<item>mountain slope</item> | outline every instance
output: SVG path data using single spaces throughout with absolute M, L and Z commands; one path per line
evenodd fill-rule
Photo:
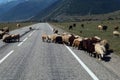
M 43 11 L 38 13 L 38 14 L 31 18 L 31 20 L 38 20 L 36 21 L 43 20 L 50 20 L 48 19 L 52 20 L 51 19 L 60 15 L 63 13 L 64 14 L 67 9 L 67 7 L 65 7 L 67 3 L 68 5 L 70 1 L 71 3 L 71 0 L 59 0 L 59 1 L 53 4 L 49 7 L 43 10 Z
M 90 15 L 103 14 L 110 13 L 115 11 L 120 10 L 120 6 L 119 3 L 120 5 L 120 0 L 61 0 L 57 6 L 58 7 L 54 6 L 53 9 L 50 10 L 49 9 L 45 9 L 47 10 L 43 12 L 45 12 L 49 10 L 49 11 L 49 13 L 43 16 L 42 19 L 53 20 L 60 20 L 64 19 L 68 16 L 81 16 Z M 42 18 L 38 15 L 42 15 L 41 13 L 37 15 L 33 18 L 31 19 L 37 18 L 41 19 Z
M 11 2 L 0 4 L 0 15 L 4 14 L 6 12 L 20 3 L 21 2 L 15 1 L 11 1 Z
M 40 12 L 44 9 L 52 4 L 58 0 L 46 0 L 48 1 L 42 0 L 27 0 L 29 1 L 25 1 L 15 6 L 11 9 L 2 15 L 0 17 L 1 21 L 22 21 L 30 19 L 31 17 L 35 15 L 39 12 Z
M 71 4 L 68 9 L 66 13 L 70 15 L 79 15 L 94 14 L 102 14 L 112 12 L 120 9 L 120 5 L 118 4 L 120 4 L 120 0 L 73 0 L 75 1 L 72 0 L 71 3 Z

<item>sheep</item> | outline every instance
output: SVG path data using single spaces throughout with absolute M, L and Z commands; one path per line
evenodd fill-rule
M 101 39 L 100 44 L 104 46 L 106 50 L 106 54 L 108 52 L 110 44 L 109 46 L 109 44 L 107 40 L 105 39 L 103 40 L 102 41 Z
M 104 25 L 102 28 L 103 31 L 107 31 L 108 26 Z
M 69 38 L 69 46 L 72 46 L 73 42 L 75 38 L 75 37 L 72 33 L 71 36 Z
M 29 27 L 29 30 L 32 30 L 32 27 Z
M 18 29 L 21 25 L 20 24 L 16 24 L 16 26 Z
M 42 34 L 42 40 L 43 42 L 47 41 L 47 37 L 49 37 L 45 34 Z
M 99 25 L 98 24 L 98 29 L 101 30 L 106 31 L 108 27 L 108 26 L 103 25 L 105 26 Z
M 69 30 L 73 30 L 73 26 L 71 24 L 69 27 Z
M 51 41 L 54 42 L 55 42 L 55 40 L 58 35 L 59 34 L 52 34 L 51 36 L 50 34 Z
M 58 34 L 58 30 L 55 30 L 54 33 L 57 34 Z
M 78 39 L 74 39 L 72 46 L 74 48 L 78 48 L 79 50 L 78 46 L 79 48 L 80 42 L 84 39 L 80 38 L 76 38 Z
M 101 30 L 102 30 L 102 25 L 98 25 L 98 29 Z
M 20 39 L 20 34 L 14 34 L 12 35 L 11 36 L 11 41 L 18 41 L 19 43 Z
M 4 43 L 5 42 L 9 42 L 16 41 L 20 41 L 20 34 L 5 34 L 2 39 Z
M 76 23 L 75 24 L 74 22 L 73 27 L 76 27 Z
M 90 56 L 93 56 L 94 53 L 92 52 L 95 52 L 94 44 L 101 41 L 99 41 L 99 40 L 93 37 L 91 38 L 83 38 L 80 42 L 78 49 L 81 49 L 88 52 Z M 94 56 L 95 56 L 95 55 L 94 54 Z
M 98 55 L 98 59 L 101 60 L 101 58 L 103 58 L 106 52 L 106 50 L 103 44 L 102 46 L 100 43 L 93 44 L 95 45 L 95 53 L 97 57 Z
M 94 36 L 94 38 L 98 39 L 96 40 L 101 40 L 101 38 L 97 36 Z
M 61 35 L 57 35 L 55 39 L 55 43 L 63 44 L 61 43 L 63 43 L 62 36 Z
M 4 32 L 9 32 L 9 27 L 5 27 L 1 30 Z
M 78 38 L 82 38 L 78 35 L 75 35 L 76 40 Z
M 104 40 L 102 40 L 101 39 L 100 44 L 105 46 L 108 42 L 105 38 Z
M 84 24 L 81 24 L 81 27 L 84 28 Z
M 118 31 L 113 31 L 113 36 L 115 36 L 119 37 L 120 36 L 120 32 Z
M 0 39 L 2 39 L 2 38 L 5 33 L 4 31 L 0 31 Z
M 5 34 L 2 39 L 3 42 L 10 42 L 11 38 L 11 35 L 9 34 Z
M 61 34 L 63 36 L 68 34 L 64 32 Z
M 71 44 L 69 42 L 69 38 L 72 36 L 69 34 L 66 34 L 62 35 L 63 44 L 64 43 L 68 45 Z
M 120 27 L 116 26 L 115 25 L 114 30 L 117 30 L 117 32 L 119 28 Z
M 50 43 L 51 41 L 51 35 L 47 35 L 47 42 Z

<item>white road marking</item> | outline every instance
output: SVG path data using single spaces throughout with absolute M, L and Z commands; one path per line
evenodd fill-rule
M 17 45 L 20 46 L 24 43 L 22 42 Z
M 22 41 L 25 42 L 28 38 L 27 37 Z
M 50 23 L 47 23 L 49 28 L 53 31 L 53 28 L 48 24 Z
M 21 46 L 23 43 L 24 42 L 29 38 L 26 37 L 22 42 L 17 45 L 17 46 Z
M 65 46 L 71 53 L 77 60 L 88 73 L 93 79 L 94 80 L 99 80 L 95 74 L 88 68 L 78 56 L 67 46 L 65 44 Z
M 29 37 L 33 35 L 32 34 L 35 32 L 33 31 L 29 36 Z
M 0 60 L 0 65 L 6 58 L 7 60 L 7 56 L 8 58 L 14 51 L 15 50 L 11 50 L 7 55 Z
M 17 46 L 21 46 L 28 38 L 27 36 L 22 42 L 17 45 Z M 29 36 L 29 37 L 33 35 L 32 34 L 36 31 L 33 31 Z

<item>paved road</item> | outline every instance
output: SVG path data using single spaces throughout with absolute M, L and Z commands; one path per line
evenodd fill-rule
M 120 80 L 120 75 L 119 62 L 117 61 L 120 58 L 114 55 L 112 56 L 115 57 L 108 62 L 98 60 L 89 56 L 86 52 L 74 49 L 61 44 L 50 43 L 42 42 L 41 38 L 41 34 L 43 33 L 52 34 L 52 28 L 46 23 L 37 23 L 39 24 L 31 25 L 34 29 L 33 31 L 29 31 L 28 28 L 29 26 L 21 29 L 12 31 L 11 34 L 14 33 L 20 33 L 21 35 L 21 42 L 12 43 L 6 44 L 1 41 L 0 42 L 0 80 Z M 117 66 L 117 67 L 113 64 L 118 63 Z

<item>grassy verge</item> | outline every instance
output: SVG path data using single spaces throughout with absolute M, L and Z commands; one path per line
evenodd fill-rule
M 30 25 L 35 24 L 31 22 L 24 22 L 22 23 L 0 23 L 0 29 L 2 29 L 4 27 L 9 27 L 10 30 L 18 29 L 18 27 L 17 28 L 16 24 L 20 24 L 20 27 L 19 28 L 20 28 Z
M 113 49 L 114 53 L 118 54 L 119 56 L 120 54 L 120 37 L 113 37 L 112 31 L 113 32 L 115 26 L 119 26 L 120 28 L 120 21 L 88 21 L 90 22 L 87 21 L 85 22 L 70 22 L 56 23 L 51 23 L 51 24 L 64 30 L 68 32 L 73 33 L 79 35 L 83 37 L 91 37 L 96 35 L 97 36 L 101 37 L 103 39 L 107 39 L 110 45 L 110 49 Z M 99 24 L 103 25 L 107 25 L 108 27 L 107 31 L 106 32 L 104 31 L 99 31 L 97 27 Z M 73 28 L 73 30 L 69 30 L 68 27 L 68 26 L 74 24 L 72 23 L 76 23 L 76 27 Z M 84 28 L 81 27 L 81 24 L 84 24 Z M 120 29 L 119 30 L 120 32 Z

